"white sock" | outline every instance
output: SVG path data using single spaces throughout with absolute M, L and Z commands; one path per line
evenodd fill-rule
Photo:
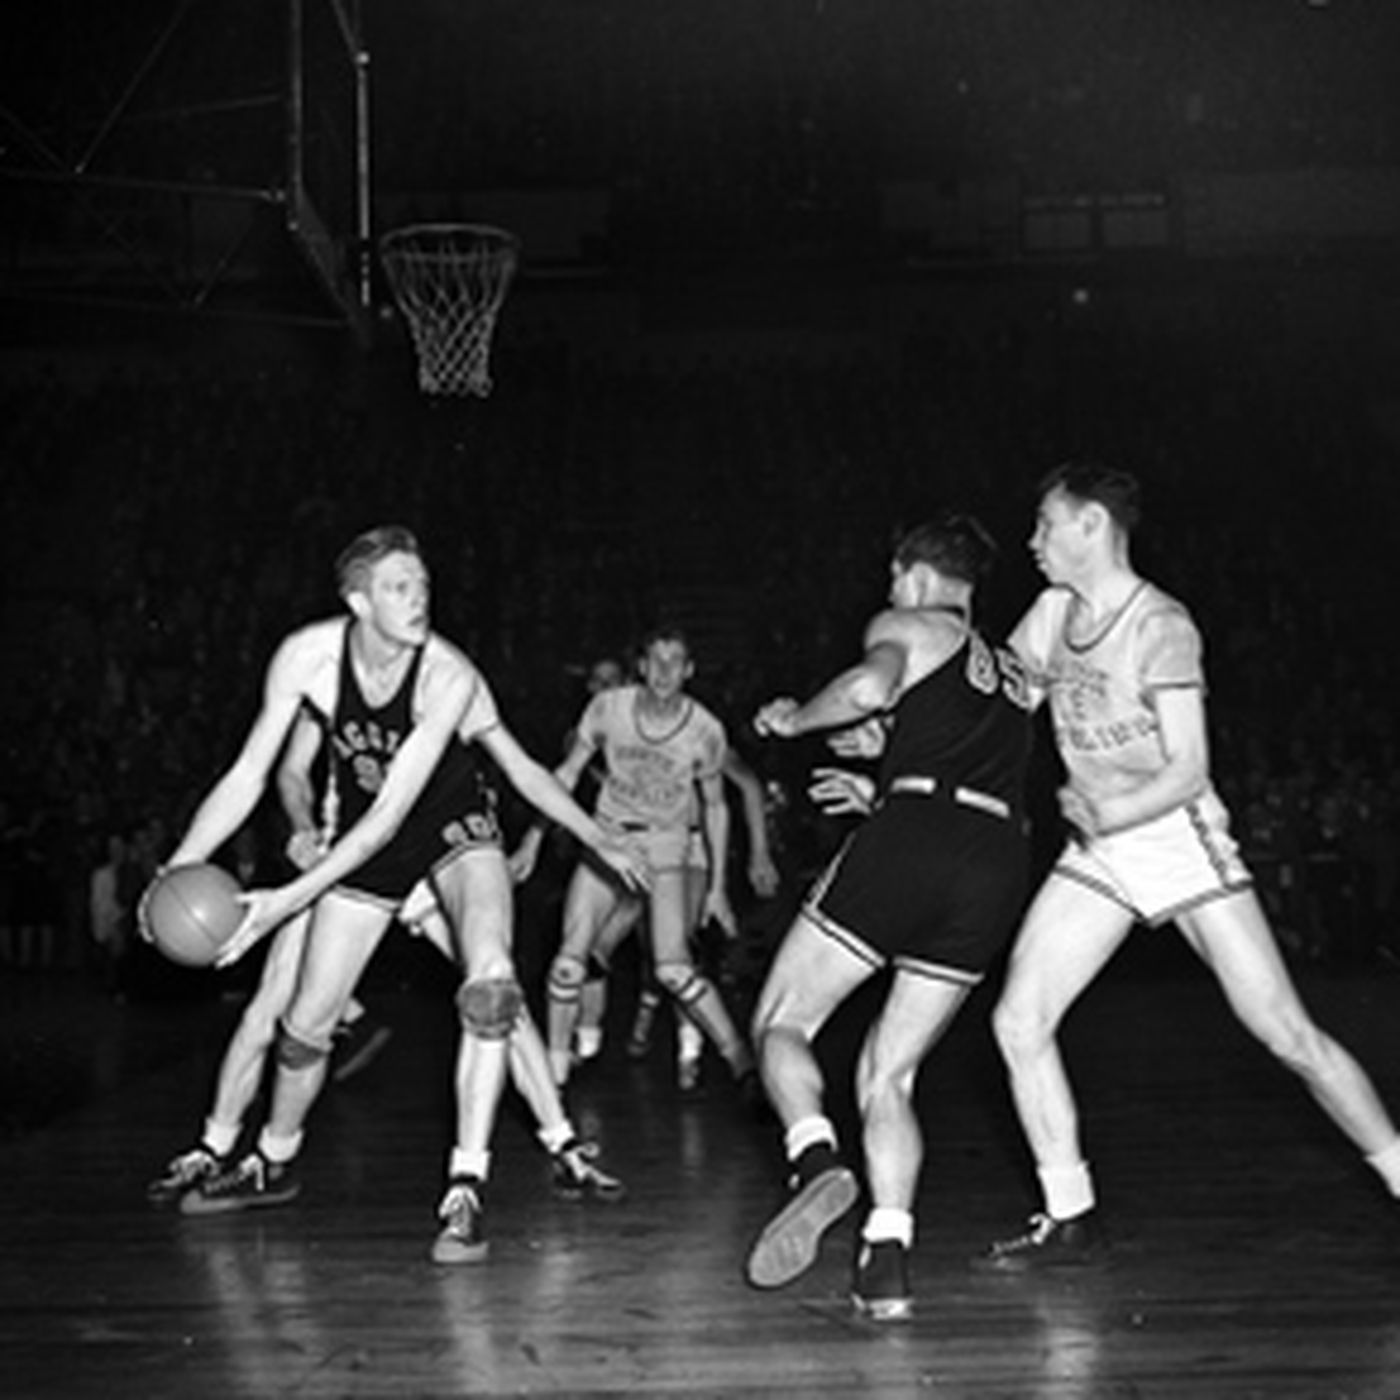
M 911 1212 L 903 1209 L 886 1207 L 875 1207 L 869 1213 L 862 1229 L 862 1238 L 869 1243 L 891 1240 L 897 1241 L 906 1249 L 912 1246 L 914 1231 L 914 1218 Z
M 538 1130 L 537 1137 L 541 1143 L 550 1154 L 555 1154 L 575 1138 L 576 1134 L 574 1126 L 566 1119 L 552 1127 L 543 1127 Z
M 685 1017 L 678 1020 L 677 1031 L 677 1054 L 679 1063 L 693 1063 L 700 1060 L 703 1054 L 705 1042 L 703 1032 Z
M 484 1182 L 488 1177 L 491 1159 L 490 1151 L 466 1149 L 454 1145 L 450 1155 L 448 1172 L 450 1177 L 469 1176 Z
M 590 1059 L 598 1055 L 601 1049 L 603 1038 L 603 1033 L 601 1027 L 587 1026 L 580 1026 L 577 1030 L 575 1036 L 575 1045 L 578 1056 L 582 1059 Z
M 297 1155 L 303 1140 L 303 1132 L 299 1131 L 286 1136 L 274 1135 L 266 1126 L 260 1133 L 257 1146 L 259 1152 L 269 1163 L 280 1165 L 288 1163 Z
M 1380 1152 L 1366 1156 L 1366 1161 L 1381 1177 L 1393 1197 L 1400 1198 L 1400 1136 L 1391 1145 Z
M 1096 1202 L 1093 1184 L 1088 1164 L 1082 1161 L 1071 1166 L 1037 1168 L 1044 1196 L 1046 1213 L 1055 1220 L 1068 1220 L 1092 1210 Z
M 229 1155 L 236 1143 L 241 1131 L 241 1124 L 235 1123 L 231 1125 L 217 1122 L 212 1118 L 207 1118 L 205 1122 L 201 1140 L 216 1156 L 223 1157 Z
M 784 1141 L 786 1157 L 791 1162 L 795 1162 L 807 1148 L 823 1142 L 835 1149 L 837 1141 L 834 1125 L 823 1115 L 813 1115 L 797 1121 L 786 1130 Z

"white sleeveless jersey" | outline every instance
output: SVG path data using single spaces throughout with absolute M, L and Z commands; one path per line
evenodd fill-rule
M 1059 587 L 1046 588 L 1023 618 L 1011 637 L 1011 646 L 1026 664 L 1035 690 L 1049 699 L 1058 748 L 1074 786 L 1092 800 L 1132 791 L 1166 766 L 1155 699 L 1164 688 L 1205 688 L 1200 635 L 1186 608 L 1164 592 L 1143 580 L 1121 609 L 1087 641 L 1070 641 L 1069 624 L 1079 603 L 1071 590 Z
M 621 824 L 643 825 L 653 830 L 686 830 L 692 822 L 694 783 L 719 772 L 728 743 L 720 720 L 688 696 L 678 717 L 664 727 L 642 729 L 637 722 L 637 707 L 642 687 L 630 685 L 599 692 L 587 707 L 578 726 L 604 757 L 605 771 L 596 806 L 598 818 Z

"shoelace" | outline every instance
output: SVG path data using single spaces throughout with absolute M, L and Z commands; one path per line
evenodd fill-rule
M 998 1255 L 1013 1253 L 1024 1249 L 1042 1246 L 1053 1232 L 1056 1222 L 1051 1216 L 1043 1213 L 1036 1213 L 1028 1220 L 1029 1228 L 1025 1233 L 1010 1240 L 998 1243 L 994 1247 L 994 1253 Z
M 472 1216 L 480 1211 L 480 1201 L 474 1189 L 465 1183 L 459 1183 L 449 1188 L 439 1209 L 439 1217 L 455 1226 L 460 1226 L 463 1222 L 458 1218 L 465 1213 L 467 1218 L 465 1223 L 469 1224 Z

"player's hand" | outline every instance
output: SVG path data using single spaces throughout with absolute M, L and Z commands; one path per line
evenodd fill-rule
M 507 862 L 508 871 L 513 884 L 524 884 L 532 875 L 536 867 L 542 843 L 542 832 L 537 828 L 530 828 L 525 834 L 516 850 L 508 855 Z
M 651 871 L 645 853 L 640 844 L 631 840 L 607 836 L 595 848 L 597 854 L 619 877 L 627 888 L 639 891 L 649 889 L 651 884 Z
M 240 893 L 237 898 L 246 910 L 243 922 L 221 949 L 214 962 L 214 967 L 225 968 L 234 964 L 262 939 L 294 914 L 296 910 L 278 890 L 257 890 Z
M 748 874 L 751 886 L 756 894 L 761 898 L 769 898 L 776 894 L 780 884 L 780 875 L 775 864 L 767 851 L 752 853 L 749 861 Z
M 701 916 L 701 925 L 711 922 L 718 926 L 731 941 L 737 940 L 739 936 L 738 922 L 729 899 L 726 889 L 722 887 L 711 887 L 707 892 Z
M 1076 832 L 1086 838 L 1101 834 L 1102 823 L 1098 812 L 1093 803 L 1080 791 L 1068 785 L 1059 789 L 1058 798 L 1061 814 Z
M 812 780 L 807 790 L 809 798 L 827 815 L 868 815 L 875 809 L 876 783 L 870 776 L 835 767 L 818 767 L 813 770 Z
M 839 757 L 859 759 L 875 759 L 882 755 L 886 745 L 887 731 L 885 723 L 876 716 L 833 734 L 827 740 L 828 745 Z
M 313 830 L 301 830 L 293 832 L 286 843 L 285 852 L 287 858 L 298 871 L 308 871 L 323 858 L 326 848 L 319 833 Z
M 149 924 L 149 906 L 155 886 L 165 868 L 161 867 L 146 886 L 139 899 L 136 911 L 136 926 L 139 937 L 148 944 L 154 944 L 154 937 Z
M 753 722 L 755 730 L 759 735 L 783 738 L 790 738 L 796 734 L 795 717 L 800 707 L 799 702 L 791 698 L 780 698 L 769 702 L 758 711 Z

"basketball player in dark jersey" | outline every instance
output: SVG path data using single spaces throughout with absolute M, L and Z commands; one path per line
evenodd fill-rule
M 309 919 L 305 911 L 276 930 L 255 987 L 226 1046 L 217 1076 L 213 1101 L 195 1144 L 173 1157 L 146 1190 L 153 1205 L 177 1204 L 182 1213 L 208 1213 L 211 1198 L 199 1188 L 208 1178 L 224 1170 L 243 1133 L 245 1118 L 255 1101 L 278 1036 L 278 1028 L 295 990 Z M 508 1041 L 510 1078 L 535 1117 L 538 1139 L 549 1155 L 553 1193 L 569 1200 L 618 1200 L 625 1192 L 622 1183 L 598 1166 L 596 1144 L 581 1141 L 554 1083 L 543 1038 L 526 1005 L 522 1007 Z M 318 778 L 317 757 L 325 747 L 323 721 L 304 711 L 290 736 L 277 772 L 277 788 L 291 829 L 286 856 L 296 868 L 306 869 L 321 859 L 333 839 L 338 797 L 325 775 Z M 451 962 L 461 967 L 464 947 L 447 923 L 430 880 L 421 879 L 397 914 L 412 933 L 424 936 Z
M 547 771 L 524 751 L 501 720 L 485 678 L 460 650 L 430 630 L 428 573 L 413 535 L 399 527 L 383 527 L 358 536 L 336 562 L 337 583 L 352 616 L 314 622 L 285 638 L 267 670 L 262 707 L 238 757 L 204 799 L 169 864 L 205 861 L 251 814 L 298 715 L 306 710 L 326 717 L 338 798 L 356 817 L 336 824 L 337 838 L 322 858 L 284 886 L 243 895 L 249 912 L 219 960 L 227 966 L 263 936 L 309 908 L 311 913 L 293 995 L 281 1022 L 270 1111 L 254 1150 L 184 1199 L 213 1211 L 289 1201 L 298 1191 L 292 1165 L 302 1141 L 305 1120 L 325 1080 L 331 1037 L 356 983 L 395 914 L 420 878 L 429 878 L 451 927 L 471 939 L 458 1004 L 463 1028 L 458 1067 L 458 1129 L 433 1257 L 449 1263 L 481 1257 L 480 1188 L 489 1165 L 488 1145 L 506 1073 L 507 1042 L 523 1001 L 512 961 L 510 883 L 490 802 L 467 746 L 482 743 L 523 797 L 579 837 L 627 884 L 646 883 L 645 863 L 626 845 L 606 835 Z
M 829 772 L 813 794 L 842 806 L 873 799 L 873 813 L 852 834 L 814 887 L 777 953 L 754 1013 L 753 1034 L 763 1082 L 782 1126 L 794 1195 L 761 1233 L 746 1263 L 749 1282 L 764 1289 L 789 1283 L 816 1261 L 821 1235 L 857 1202 L 858 1181 L 839 1153 L 835 1128 L 823 1108 L 823 1079 L 812 1043 L 834 1010 L 874 974 L 892 967 L 891 988 L 863 1043 L 856 1072 L 869 1208 L 856 1263 L 853 1297 L 859 1310 L 877 1320 L 901 1320 L 913 1309 L 906 1268 L 924 1143 L 911 1100 L 919 1067 L 1010 935 L 1021 907 L 1028 860 L 1023 791 L 1031 739 L 1026 675 L 1012 655 L 985 642 L 970 621 L 975 581 L 990 567 L 995 548 L 979 524 L 966 515 L 946 515 L 903 536 L 893 553 L 889 607 L 868 623 L 863 658 L 804 703 L 776 699 L 755 717 L 759 732 L 783 738 L 885 718 L 888 733 L 878 779 L 868 791 Z

